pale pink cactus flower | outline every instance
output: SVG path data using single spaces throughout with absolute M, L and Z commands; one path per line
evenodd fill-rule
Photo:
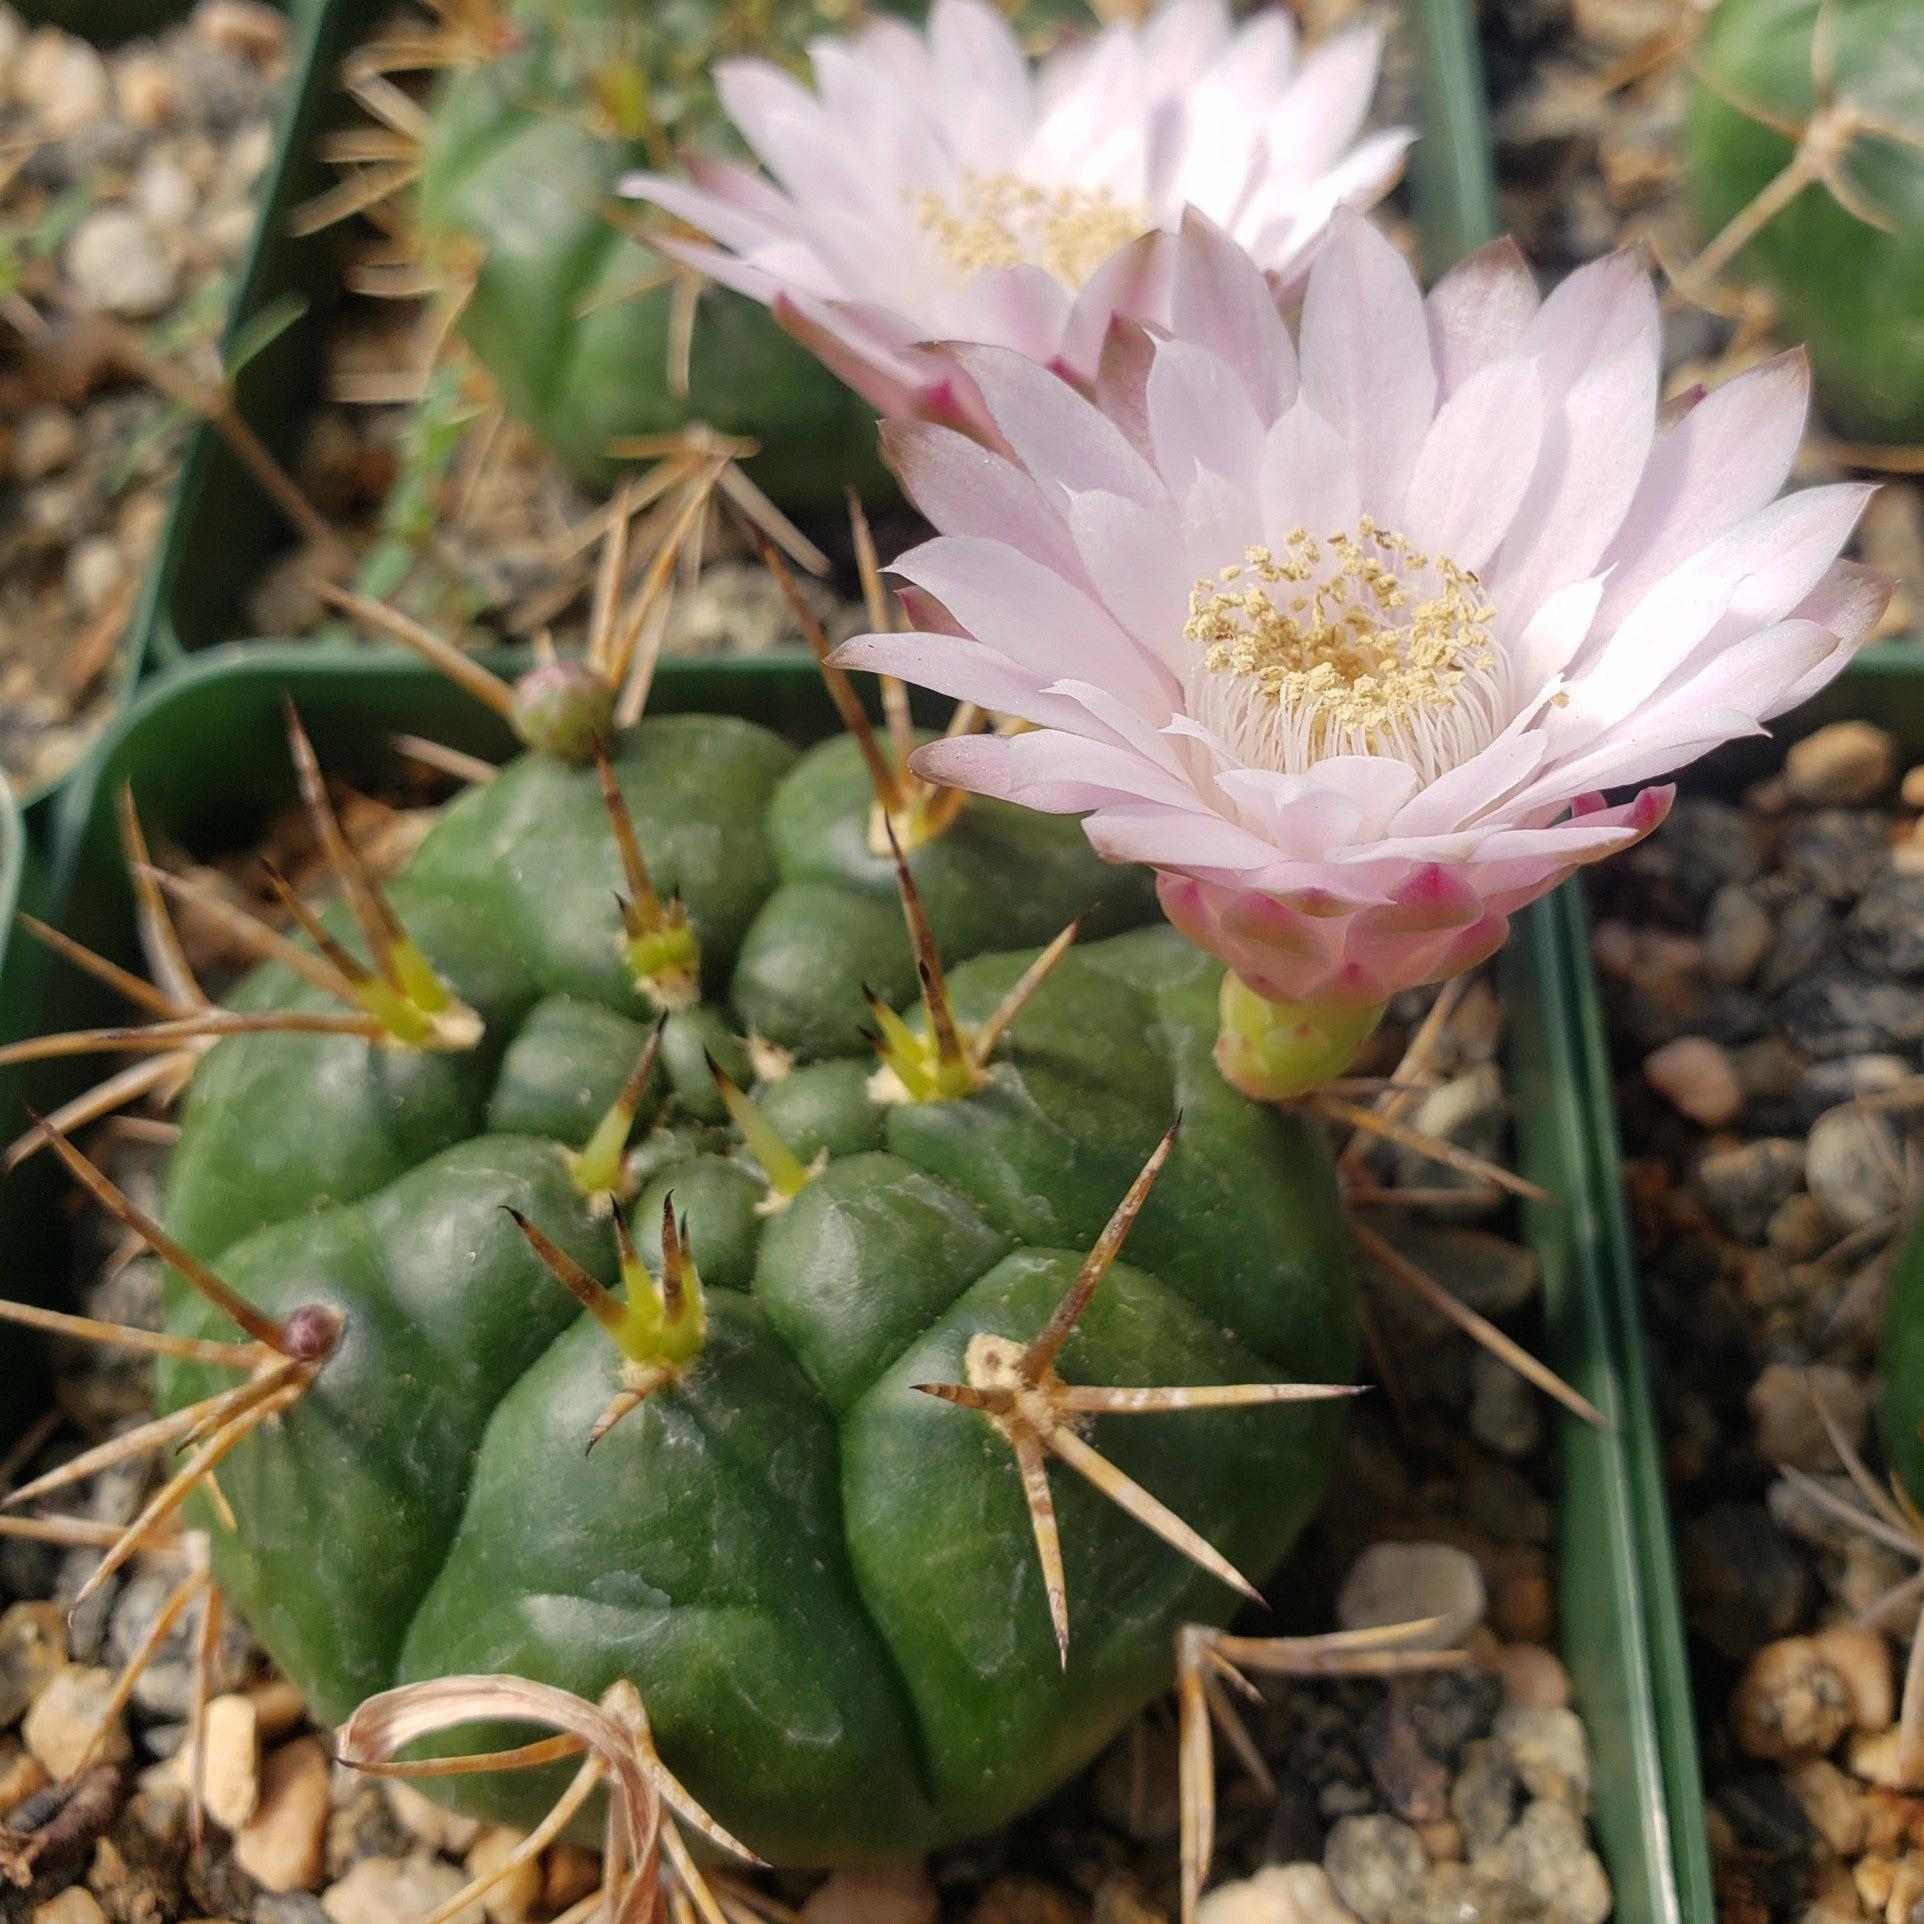
M 1247 1087 L 1337 1074 L 1394 992 L 1454 976 L 1498 948 L 1513 914 L 1582 865 L 1630 845 L 1663 818 L 1672 791 L 1645 784 L 1798 704 L 1838 672 L 1883 611 L 1890 584 L 1839 556 L 1871 490 L 1841 483 L 1779 496 L 1803 431 L 1808 381 L 1803 355 L 1790 352 L 1660 416 L 1660 316 L 1646 273 L 1628 254 L 1583 267 L 1543 301 L 1512 244 L 1485 247 L 1424 296 L 1394 246 L 1359 216 L 1342 215 L 1313 267 L 1294 337 L 1257 268 L 1224 235 L 1192 216 L 1182 232 L 1168 333 L 1116 326 L 1090 399 L 1007 348 L 957 349 L 1011 456 L 929 423 L 885 427 L 894 465 L 937 534 L 897 563 L 918 632 L 861 636 L 840 650 L 842 665 L 887 672 L 1034 725 L 925 746 L 915 763 L 929 778 L 1052 812 L 1076 812 L 1104 857 L 1155 867 L 1166 913 L 1230 969 L 1222 1062 L 1254 1039 L 1282 1054 L 1232 1072 Z
M 1007 347 L 1074 380 L 1092 377 L 1112 317 L 1166 321 L 1173 236 L 1186 206 L 1196 206 L 1243 245 L 1281 293 L 1294 293 L 1337 208 L 1374 203 L 1397 178 L 1410 135 L 1399 128 L 1359 138 L 1375 87 L 1381 43 L 1374 31 L 1353 30 L 1302 56 L 1288 12 L 1272 6 L 1237 28 L 1221 0 L 1166 0 L 1144 23 L 1118 22 L 1030 64 L 1005 18 L 983 0 L 935 0 L 926 34 L 896 19 L 874 19 L 852 38 L 813 43 L 814 92 L 766 60 L 729 60 L 716 68 L 722 105 L 768 174 L 713 156 L 687 155 L 688 180 L 641 172 L 622 185 L 711 238 L 714 246 L 658 237 L 662 249 L 760 302 L 880 413 L 983 424 L 976 398 L 932 343 L 963 340 Z

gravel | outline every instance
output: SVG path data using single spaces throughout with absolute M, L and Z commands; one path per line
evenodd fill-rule
M 20 157 L 0 171 L 0 233 L 8 238 L 8 286 L 0 305 L 0 770 L 22 789 L 34 789 L 70 768 L 112 705 L 119 648 L 164 518 L 189 416 L 146 381 L 150 358 L 199 381 L 213 380 L 228 278 L 253 232 L 255 201 L 271 151 L 270 112 L 285 71 L 286 16 L 253 0 L 205 0 L 185 22 L 103 53 L 49 25 L 29 30 L 0 0 L 0 151 Z

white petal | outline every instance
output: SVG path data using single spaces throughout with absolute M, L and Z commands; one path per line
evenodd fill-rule
M 1527 362 L 1498 362 L 1471 376 L 1441 408 L 1423 443 L 1412 474 L 1402 528 L 1421 549 L 1438 551 L 1466 570 L 1481 571 L 1509 527 L 1529 486 L 1543 429 L 1542 401 L 1533 368 Z
M 1218 228 L 1192 211 L 1185 216 L 1172 295 L 1172 323 L 1176 336 L 1214 351 L 1237 374 L 1262 422 L 1271 423 L 1294 398 L 1297 378 L 1295 352 L 1266 280 L 1250 257 Z
M 1555 590 L 1595 572 L 1600 556 L 1621 523 L 1641 477 L 1654 433 L 1660 343 L 1654 301 L 1648 307 L 1649 332 L 1600 363 L 1585 368 L 1567 390 L 1559 410 L 1546 372 L 1544 392 L 1553 402 L 1531 487 L 1490 569 L 1489 585 L 1500 614 L 1520 624 Z
M 1168 700 L 1165 673 L 1089 594 L 1011 546 L 974 537 L 938 536 L 898 559 L 894 571 L 934 595 L 967 633 L 1040 676 L 1077 675 L 1115 688 L 1135 705 L 1153 704 L 1159 693 Z
M 1245 387 L 1227 362 L 1206 348 L 1178 338 L 1161 344 L 1151 369 L 1147 393 L 1149 427 L 1158 469 L 1173 495 L 1184 497 L 1200 470 L 1216 473 L 1247 493 L 1254 490 L 1265 430 Z
M 1036 561 L 1074 578 L 1080 571 L 1075 547 L 1060 516 L 1032 476 L 967 435 L 947 427 L 890 420 L 882 425 L 883 445 L 910 498 L 931 525 L 952 533 L 981 535 L 1018 547 Z
M 1388 833 L 1398 838 L 1419 837 L 1452 831 L 1501 803 L 1516 786 L 1537 771 L 1547 749 L 1541 734 L 1525 730 L 1506 733 L 1478 754 L 1443 774 L 1410 800 L 1388 826 Z
M 1741 374 L 1704 398 L 1656 443 L 1632 505 L 1604 560 L 1615 565 L 1601 617 L 1613 624 L 1663 575 L 1775 497 L 1787 476 L 1803 431 L 1809 392 L 1808 361 L 1801 351 L 1793 351 Z
M 936 0 L 929 14 L 929 44 L 934 81 L 945 97 L 946 117 L 956 154 L 986 172 L 1008 168 L 1021 153 L 1031 132 L 1034 114 L 1028 67 L 1018 42 L 1003 16 L 982 0 Z
M 1264 540 L 1279 554 L 1298 527 L 1320 538 L 1354 526 L 1361 512 L 1360 494 L 1349 452 L 1341 436 L 1306 401 L 1299 401 L 1270 429 L 1262 455 L 1259 484 Z
M 1101 490 L 1075 495 L 1068 509 L 1069 526 L 1086 576 L 1118 624 L 1176 668 L 1189 648 L 1183 637 L 1189 582 L 1168 521 L 1124 497 Z
M 1092 844 L 1107 860 L 1178 866 L 1184 869 L 1242 869 L 1273 859 L 1275 852 L 1265 840 L 1226 820 L 1199 808 L 1189 811 L 1148 804 L 1104 808 L 1089 817 L 1083 826 Z
M 1152 469 L 1095 407 L 1060 378 L 1009 350 L 977 346 L 956 346 L 951 353 L 976 384 L 994 422 L 1022 463 L 1041 481 L 1072 491 L 1104 489 L 1124 494 L 1151 508 L 1166 504 L 1168 498 Z
M 1407 479 L 1431 419 L 1436 391 L 1423 306 L 1413 275 L 1389 242 L 1359 214 L 1340 212 L 1309 279 L 1301 320 L 1300 393 L 1351 447 L 1364 509 L 1389 525 L 1397 526 Z
M 1429 332 L 1441 391 L 1447 395 L 1483 367 L 1516 354 L 1539 304 L 1532 274 L 1515 242 L 1507 237 L 1480 248 L 1453 267 L 1432 290 L 1426 303 Z

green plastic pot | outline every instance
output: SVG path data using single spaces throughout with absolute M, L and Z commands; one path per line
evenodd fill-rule
M 1604 1431 L 1561 1417 L 1563 1650 L 1595 1745 L 1597 1830 L 1625 1924 L 1678 1924 L 1712 1916 L 1675 1591 L 1663 1516 L 1661 1476 L 1635 1320 L 1621 1209 L 1607 1176 L 1613 1166 L 1601 1032 L 1583 974 L 1579 905 L 1568 892 L 1523 917 L 1505 961 L 1512 1085 L 1523 1171 L 1556 1199 L 1526 1212 L 1522 1229 L 1543 1263 L 1548 1360 L 1610 1419 Z M 395 772 L 394 732 L 422 734 L 483 755 L 505 756 L 513 747 L 498 719 L 412 659 L 374 652 L 352 657 L 287 647 L 217 650 L 161 678 L 128 708 L 61 803 L 57 884 L 66 931 L 117 960 L 136 962 L 129 895 L 114 827 L 114 796 L 131 781 L 151 834 L 198 856 L 244 848 L 293 796 L 280 715 L 284 696 L 295 701 L 327 765 L 364 784 Z M 835 720 L 811 662 L 780 656 L 757 661 L 665 662 L 651 704 L 655 713 L 718 710 L 750 717 L 803 741 L 833 730 Z M 40 1028 L 80 1026 L 118 1013 L 96 985 L 61 965 L 40 1004 Z M 44 1233 L 68 1216 L 18 1177 L 0 1187 L 0 1243 L 18 1246 L 29 1206 Z M 84 1085 L 87 1065 L 56 1062 L 35 1075 L 33 1096 L 43 1106 Z
M 1524 1209 L 1524 1230 L 1544 1262 L 1547 1359 L 1605 1415 L 1603 1431 L 1562 1415 L 1561 1597 L 1563 1650 L 1596 1755 L 1595 1827 L 1614 1883 L 1619 1924 L 1710 1924 L 1716 1913 L 1674 1544 L 1639 1313 L 1608 1059 L 1580 892 L 1569 884 L 1523 916 L 1503 958 L 1511 1083 L 1521 1169 L 1555 1200 Z M 1412 0 L 1405 18 L 1415 40 L 1424 137 L 1412 151 L 1410 186 L 1432 276 L 1502 231 L 1473 0 Z

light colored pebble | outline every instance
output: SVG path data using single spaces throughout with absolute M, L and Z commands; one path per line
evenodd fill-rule
M 1433 1648 L 1456 1643 L 1483 1620 L 1489 1603 L 1483 1577 L 1475 1559 L 1453 1546 L 1427 1541 L 1383 1541 L 1368 1546 L 1352 1564 L 1344 1578 L 1336 1601 L 1336 1616 L 1342 1629 L 1359 1631 L 1433 1616 L 1447 1620 L 1422 1642 Z
M 109 99 L 107 67 L 99 54 L 84 42 L 50 27 L 35 29 L 14 57 L 10 76 L 14 98 L 36 115 L 42 133 L 58 138 L 77 133 L 101 116 Z
M 134 127 L 150 130 L 166 125 L 180 110 L 180 92 L 167 61 L 157 54 L 132 49 L 122 52 L 115 63 L 112 80 L 116 104 L 122 117 Z
M 208 1704 L 205 1721 L 205 1759 L 202 1769 L 205 1806 L 214 1821 L 232 1832 L 241 1829 L 253 1818 L 261 1799 L 261 1782 L 258 1720 L 255 1706 L 247 1697 L 235 1694 L 216 1695 Z
M 190 18 L 190 27 L 201 37 L 227 51 L 264 65 L 278 58 L 286 46 L 287 22 L 284 14 L 260 0 L 199 0 Z
M 1769 950 L 1773 932 L 1770 916 L 1755 894 L 1740 884 L 1726 884 L 1712 896 L 1705 913 L 1702 935 L 1705 965 L 1714 978 L 1733 986 L 1749 981 Z
M 1842 1105 L 1819 1116 L 1810 1131 L 1806 1153 L 1806 1185 L 1839 1230 L 1847 1232 L 1865 1228 L 1902 1208 L 1905 1194 L 1905 1153 L 1898 1134 L 1885 1114 L 1852 1105 Z
M 1924 810 L 1924 764 L 1907 770 L 1901 783 L 1900 795 L 1905 806 L 1914 809 Z
M 1491 1663 L 1501 1681 L 1506 1704 L 1549 1709 L 1567 1708 L 1572 1694 L 1568 1672 L 1554 1652 L 1543 1646 L 1530 1644 L 1511 1644 L 1500 1647 Z
M 374 1856 L 362 1859 L 322 1894 L 322 1906 L 334 1924 L 414 1924 L 458 1894 L 467 1881 L 459 1867 L 422 1851 L 404 1858 Z M 483 1924 L 485 1914 L 479 1904 L 470 1904 L 455 1913 L 449 1924 Z
M 45 1787 L 51 1781 L 43 1765 L 15 1740 L 10 1738 L 0 1742 L 0 1817 L 4 1817 L 21 1803 Z
M 164 310 L 173 298 L 177 283 L 175 270 L 141 215 L 122 205 L 97 208 L 80 221 L 67 241 L 62 261 L 78 302 L 110 315 L 133 319 L 148 318 Z
M 551 1848 L 544 1859 L 544 1887 L 542 1908 L 551 1916 L 557 1916 L 580 1902 L 600 1887 L 603 1862 L 598 1854 L 578 1845 L 563 1843 Z
M 1551 1908 L 1560 1924 L 1602 1924 L 1612 1909 L 1612 1890 L 1603 1864 L 1589 1846 L 1583 1819 L 1563 1804 L 1541 1800 L 1531 1803 L 1499 1842 L 1472 1860 L 1471 1868 L 1523 1888 Z
M 473 1844 L 482 1829 L 478 1821 L 445 1809 L 413 1786 L 397 1779 L 388 1779 L 385 1784 L 386 1795 L 394 1814 L 406 1829 L 430 1848 L 460 1855 Z
M 1861 1781 L 1882 1789 L 1913 1791 L 1924 1789 L 1924 1773 L 1912 1773 L 1908 1778 L 1899 1766 L 1899 1731 L 1893 1726 L 1882 1731 L 1854 1736 L 1846 1749 L 1846 1763 L 1850 1774 Z
M 118 542 L 108 534 L 82 537 L 69 549 L 64 570 L 65 585 L 70 598 L 85 615 L 100 614 L 127 580 L 127 564 Z
M 1585 1729 L 1573 1710 L 1510 1705 L 1499 1711 L 1492 1727 L 1492 1738 L 1525 1788 L 1536 1798 L 1544 1798 L 1582 1813 L 1588 1806 L 1591 1782 L 1591 1762 Z
M 24 483 L 36 481 L 65 468 L 82 449 L 82 433 L 73 415 L 64 409 L 48 406 L 27 410 L 15 425 L 11 447 L 11 465 L 15 478 Z
M 1869 1384 L 1852 1372 L 1832 1363 L 1803 1366 L 1770 1363 L 1759 1375 L 1745 1399 L 1756 1430 L 1756 1446 L 1768 1462 L 1820 1473 L 1835 1468 L 1835 1453 L 1820 1412 L 1827 1412 L 1853 1446 L 1863 1441 L 1869 1420 Z
M 1684 1035 L 1647 1055 L 1642 1066 L 1648 1082 L 1681 1114 L 1707 1128 L 1720 1128 L 1734 1119 L 1743 1105 L 1743 1092 L 1730 1053 L 1720 1045 L 1704 1037 Z
M 269 1753 L 261 1768 L 259 1804 L 251 1821 L 233 1836 L 233 1855 L 237 1865 L 272 1893 L 319 1889 L 325 1870 L 325 1841 L 331 1809 L 329 1755 L 319 1740 L 303 1737 Z
M 802 1924 L 935 1924 L 940 1908 L 938 1895 L 925 1863 L 919 1859 L 906 1863 L 834 1872 L 811 1894 L 801 1908 Z
M 1894 1884 L 1896 1865 L 1894 1859 L 1882 1852 L 1865 1855 L 1853 1868 L 1853 1880 L 1860 1903 L 1871 1916 L 1881 1915 L 1888 1901 Z
M 1732 1702 L 1732 1725 L 1739 1744 L 1748 1755 L 1780 1763 L 1802 1762 L 1828 1753 L 1852 1727 L 1854 1703 L 1844 1679 L 1809 1637 L 1794 1637 L 1767 1644 L 1754 1655 L 1738 1683 Z
M 1384 1924 L 1417 1889 L 1428 1867 L 1428 1857 L 1415 1830 L 1387 1814 L 1346 1816 L 1332 1827 L 1326 1840 L 1323 1866 L 1338 1897 L 1366 1924 Z
M 176 234 L 191 221 L 199 202 L 198 191 L 190 174 L 167 154 L 154 153 L 142 163 L 132 186 L 132 201 L 146 221 L 161 234 Z
M 106 1924 L 106 1915 L 92 1893 L 83 1885 L 76 1884 L 69 1887 L 47 1902 L 36 1907 L 31 1914 L 33 1924 Z
M 1895 1690 L 1890 1645 L 1883 1631 L 1841 1621 L 1816 1633 L 1810 1640 L 1843 1679 L 1850 1696 L 1854 1728 L 1862 1732 L 1876 1732 L 1891 1726 L 1896 1714 Z
M 104 1668 L 70 1666 L 54 1672 L 34 1699 L 21 1729 L 28 1748 L 55 1781 L 73 1774 L 91 1754 L 93 1762 L 119 1763 L 131 1755 L 131 1745 L 123 1718 L 116 1712 L 110 1713 L 116 1674 Z
M 544 1880 L 538 1852 L 508 1871 L 480 1900 L 487 1915 L 496 1924 L 524 1924 L 541 1902 Z M 499 1869 L 525 1840 L 526 1833 L 504 1825 L 485 1825 L 464 1858 L 469 1877 L 477 1879 Z
M 1858 806 L 1872 801 L 1887 790 L 1896 777 L 1898 761 L 1895 741 L 1888 732 L 1868 722 L 1847 719 L 1819 729 L 1792 746 L 1785 759 L 1784 777 L 1793 796 L 1805 802 L 1823 806 Z
M 1893 1874 L 1891 1890 L 1885 1906 L 1885 1924 L 1910 1924 L 1920 1899 L 1924 1899 L 1924 1857 L 1913 1850 L 1898 1861 Z
M 1867 1819 L 1867 1800 L 1861 1787 L 1830 1761 L 1818 1758 L 1789 1773 L 1786 1784 L 1815 1831 L 1838 1856 L 1854 1856 L 1864 1847 Z
M 1357 1924 L 1356 1915 L 1338 1895 L 1322 1865 L 1300 1862 L 1283 1865 L 1266 1865 L 1249 1878 L 1224 1884 L 1205 1894 L 1197 1908 L 1197 1924 Z

